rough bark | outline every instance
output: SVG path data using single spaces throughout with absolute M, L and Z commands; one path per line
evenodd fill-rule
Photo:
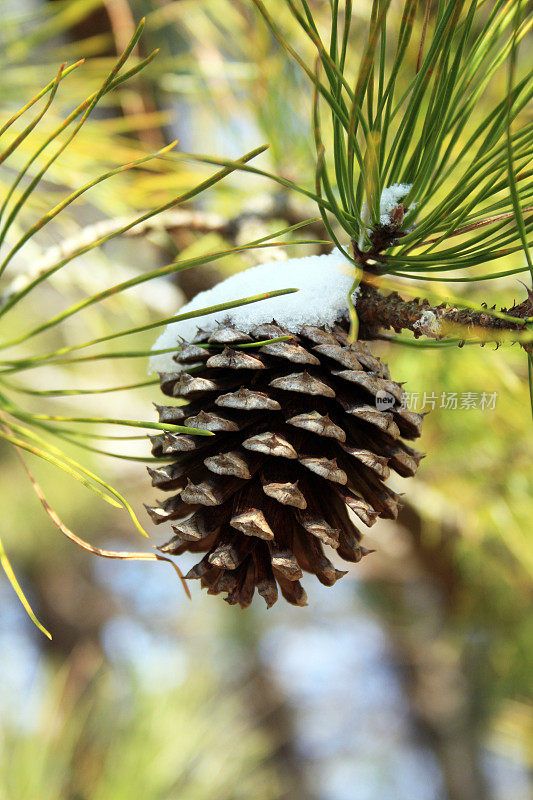
M 370 283 L 362 282 L 356 307 L 361 326 L 363 338 L 378 338 L 381 329 L 391 329 L 398 333 L 404 330 L 410 330 L 417 339 L 423 335 L 437 339 L 453 334 L 453 326 L 458 326 L 457 335 L 461 341 L 467 332 L 484 340 L 488 339 L 498 341 L 499 334 L 517 333 L 522 334 L 526 332 L 526 321 L 533 316 L 533 292 L 526 288 L 528 296 L 525 301 L 508 309 L 501 308 L 501 312 L 518 319 L 514 322 L 494 316 L 490 313 L 464 309 L 444 303 L 438 306 L 432 306 L 427 299 L 405 300 L 395 291 L 385 295 Z M 522 342 L 525 351 L 532 352 L 532 343 Z

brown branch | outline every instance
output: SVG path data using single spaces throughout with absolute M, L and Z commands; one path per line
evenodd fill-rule
M 512 334 L 527 334 L 526 322 L 533 317 L 533 292 L 526 288 L 528 296 L 525 301 L 508 309 L 501 309 L 501 313 L 511 316 L 517 321 L 512 321 L 494 315 L 494 309 L 486 312 L 462 308 L 444 303 L 434 307 L 425 299 L 416 298 L 411 300 L 405 300 L 395 291 L 389 294 L 383 294 L 374 285 L 363 281 L 356 304 L 356 308 L 360 322 L 362 338 L 379 338 L 381 329 L 391 329 L 398 333 L 404 330 L 410 330 L 417 339 L 422 335 L 439 340 L 455 332 L 461 341 L 473 335 L 478 337 L 483 341 L 490 340 L 495 341 L 512 338 Z M 532 343 L 519 335 L 514 341 L 520 341 L 525 350 L 530 353 L 533 351 Z

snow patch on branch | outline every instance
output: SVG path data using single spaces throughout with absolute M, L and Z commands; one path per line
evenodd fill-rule
M 289 288 L 297 288 L 297 292 L 263 300 L 252 304 L 176 322 L 169 324 L 154 344 L 153 350 L 176 348 L 182 340 L 191 341 L 199 328 L 212 331 L 220 324 L 232 324 L 243 332 L 249 332 L 260 323 L 275 321 L 293 333 L 299 333 L 304 325 L 324 326 L 328 329 L 347 316 L 347 297 L 354 280 L 354 266 L 337 250 L 327 255 L 319 255 L 261 264 L 231 276 L 214 287 L 197 295 L 177 312 L 182 314 L 272 291 Z M 168 372 L 177 370 L 177 365 L 172 359 L 172 353 L 155 355 L 150 359 L 149 368 L 151 372 Z
M 380 224 L 384 226 L 390 225 L 392 221 L 391 216 L 392 211 L 397 207 L 401 199 L 407 195 L 412 188 L 412 184 L 406 184 L 402 183 L 392 185 L 383 189 L 380 199 Z M 362 209 L 362 217 L 365 221 L 370 219 L 367 203 L 365 200 Z M 413 209 L 416 204 L 411 204 L 406 211 Z

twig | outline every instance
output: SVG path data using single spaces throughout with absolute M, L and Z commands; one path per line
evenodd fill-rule
M 379 338 L 380 329 L 392 329 L 399 334 L 403 330 L 410 330 L 417 339 L 422 335 L 435 339 L 443 339 L 452 326 L 458 326 L 460 338 L 464 338 L 464 328 L 471 335 L 473 329 L 477 329 L 482 340 L 504 338 L 498 334 L 527 333 L 526 323 L 533 317 L 533 292 L 525 287 L 529 295 L 525 301 L 508 309 L 501 309 L 501 313 L 514 317 L 516 322 L 497 316 L 493 313 L 473 310 L 444 303 L 433 307 L 427 299 L 416 298 L 411 300 L 403 300 L 396 291 L 389 294 L 382 294 L 375 286 L 368 282 L 363 282 L 357 300 L 356 307 L 364 338 Z M 532 345 L 530 341 L 522 341 L 522 345 L 527 352 L 532 352 Z M 515 339 L 520 342 L 520 335 Z

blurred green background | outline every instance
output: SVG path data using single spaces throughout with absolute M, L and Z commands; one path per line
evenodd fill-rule
M 531 714 L 533 519 L 532 433 L 525 359 L 517 347 L 413 348 L 373 344 L 409 392 L 418 393 L 419 410 L 428 410 L 421 447 L 428 453 L 415 480 L 397 483 L 407 502 L 397 523 L 378 522 L 364 542 L 378 552 L 354 567 L 332 591 L 307 579 L 308 608 L 278 604 L 267 614 L 259 601 L 244 613 L 193 588 L 190 603 L 172 570 L 164 564 L 101 562 L 62 539 L 43 511 L 14 453 L 0 444 L 2 538 L 23 588 L 53 640 L 49 643 L 30 623 L 6 580 L 0 580 L 0 800 L 204 800 L 279 800 L 526 800 L 533 797 L 533 718 Z M 178 138 L 180 149 L 231 159 L 267 141 L 272 147 L 262 162 L 282 176 L 312 184 L 313 166 L 309 90 L 246 0 L 23 0 L 2 0 L 2 115 L 7 117 L 53 76 L 60 62 L 87 56 L 86 64 L 66 80 L 39 137 L 96 86 L 145 13 L 148 21 L 138 57 L 159 46 L 162 52 L 142 77 L 106 101 L 39 192 L 28 218 L 101 171 Z M 198 255 L 229 243 L 218 229 L 193 231 L 171 222 L 134 237 L 126 237 L 78 259 L 41 289 L 42 307 L 22 306 L 15 324 L 26 328 L 28 315 L 50 314 L 90 292 L 181 257 Z M 150 208 L 209 174 L 188 162 L 159 162 L 100 186 L 44 232 L 12 269 L 13 279 L 93 224 Z M 233 256 L 172 279 L 160 279 L 90 310 L 41 343 L 45 349 L 173 314 L 186 299 L 225 275 L 262 259 L 287 256 L 282 250 Z M 232 235 L 239 244 L 316 213 L 312 207 L 258 178 L 240 175 L 220 184 L 188 207 L 240 221 Z M 144 545 L 126 519 L 51 467 L 29 462 L 53 507 L 73 530 L 100 547 L 138 550 Z M 146 380 L 145 358 L 39 369 L 24 377 L 25 388 L 95 388 Z M 153 420 L 156 384 L 138 390 L 54 400 L 55 408 Z M 125 493 L 147 526 L 142 504 L 155 498 L 141 462 L 106 459 L 89 453 L 81 455 Z M 523 299 L 524 289 L 512 278 L 488 287 L 468 283 L 467 298 L 502 305 Z M 441 396 L 453 393 L 497 394 L 493 408 L 446 408 Z M 268 8 L 309 55 L 282 1 L 270 0 Z M 371 3 L 360 2 L 354 10 L 364 31 Z M 310 3 L 319 20 L 328 18 L 329 2 Z M 136 340 L 147 347 L 156 336 L 151 331 Z M 0 191 L 12 174 L 0 168 Z M 147 453 L 143 438 L 130 453 Z M 150 530 L 155 545 L 166 533 Z

